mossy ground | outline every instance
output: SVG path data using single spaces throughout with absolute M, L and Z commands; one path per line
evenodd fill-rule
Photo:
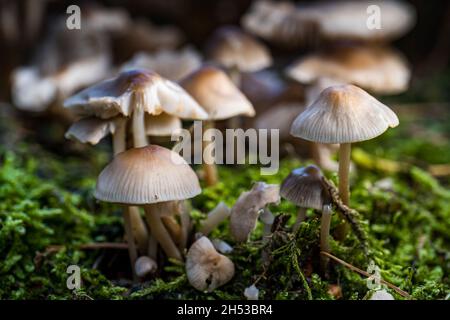
M 80 244 L 99 242 L 121 242 L 123 238 L 120 207 L 98 203 L 92 196 L 97 174 L 109 159 L 107 147 L 89 148 L 81 155 L 62 156 L 44 150 L 31 140 L 29 142 L 2 149 L 0 157 L 0 299 L 153 299 L 157 298 L 184 299 L 243 299 L 244 289 L 256 281 L 262 299 L 335 299 L 328 293 L 330 285 L 340 285 L 344 299 L 362 299 L 368 291 L 365 278 L 341 265 L 331 262 L 329 276 L 325 277 L 319 270 L 319 236 L 320 216 L 312 211 L 308 212 L 308 219 L 296 234 L 291 233 L 289 227 L 295 219 L 296 207 L 283 200 L 279 206 L 272 206 L 271 210 L 278 215 L 287 214 L 290 220 L 276 232 L 268 244 L 261 241 L 261 224 L 257 228 L 248 243 L 235 246 L 230 256 L 236 267 L 236 274 L 231 282 L 211 293 L 204 293 L 194 290 L 187 282 L 182 265 L 167 262 L 157 277 L 130 288 L 126 251 L 109 249 L 95 250 L 80 250 Z M 431 164 L 450 163 L 450 130 L 447 111 L 444 116 L 422 119 L 420 113 L 406 112 L 401 116 L 401 126 L 372 141 L 356 145 L 352 153 L 356 168 L 353 175 L 351 206 L 362 214 L 364 227 L 369 235 L 369 257 L 362 251 L 359 240 L 351 233 L 344 242 L 331 241 L 333 254 L 353 265 L 365 270 L 372 259 L 379 266 L 383 278 L 408 292 L 416 299 L 446 299 L 450 291 L 450 206 L 449 175 L 437 180 L 428 173 Z M 231 206 L 242 191 L 248 190 L 256 180 L 279 184 L 293 168 L 308 163 L 293 159 L 284 159 L 276 176 L 260 176 L 259 167 L 220 167 L 220 184 L 212 188 L 204 188 L 203 193 L 192 201 L 192 215 L 197 224 L 221 200 Z M 82 289 L 70 292 L 66 286 L 66 267 L 73 263 L 82 268 Z M 226 222 L 210 235 L 232 243 Z M 264 266 L 261 258 L 264 250 L 272 253 L 271 264 Z M 49 245 L 65 245 L 62 250 L 45 253 Z M 327 171 L 328 177 L 336 182 L 336 174 Z M 338 218 L 334 214 L 332 231 L 338 223 Z M 403 298 L 390 289 L 397 299 Z

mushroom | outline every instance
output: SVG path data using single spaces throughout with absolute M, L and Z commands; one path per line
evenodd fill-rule
M 266 68 L 272 64 L 272 59 L 268 48 L 256 39 L 245 33 L 237 27 L 233 26 L 223 26 L 215 32 L 209 41 L 207 50 L 209 58 L 230 70 L 230 76 L 236 86 L 240 88 L 240 72 L 254 72 Z
M 300 59 L 286 69 L 287 75 L 295 80 L 305 84 L 310 84 L 322 78 L 328 78 L 319 82 L 319 87 L 348 83 L 354 84 L 370 91 L 380 94 L 393 94 L 400 93 L 407 90 L 411 74 L 405 59 L 401 54 L 393 49 L 379 46 L 338 46 L 330 50 L 309 55 Z M 312 97 L 317 96 L 317 92 L 312 91 Z
M 375 291 L 370 297 L 369 300 L 395 300 L 395 298 L 388 292 L 384 289 L 383 289 Z
M 183 87 L 206 111 L 208 115 L 208 119 L 204 122 L 205 131 L 210 128 L 214 128 L 214 121 L 226 119 L 239 115 L 254 116 L 255 112 L 252 105 L 244 95 L 239 90 L 225 73 L 217 68 L 209 66 L 204 66 L 181 81 Z M 204 162 L 205 178 L 207 185 L 214 185 L 217 181 L 217 170 L 212 155 L 207 152 L 204 155 Z M 208 145 L 205 143 L 204 148 Z
M 230 216 L 230 209 L 224 202 L 220 202 L 215 208 L 208 213 L 207 217 L 202 224 L 200 231 L 202 234 L 206 236 L 214 229 L 223 221 Z
M 155 272 L 157 268 L 157 263 L 151 258 L 147 256 L 141 256 L 136 260 L 135 265 L 135 271 L 136 275 L 140 278 L 143 278 L 149 274 Z
M 280 195 L 284 198 L 290 201 L 299 207 L 296 221 L 293 227 L 294 233 L 299 229 L 300 225 L 306 218 L 306 209 L 310 208 L 322 211 L 320 239 L 320 245 L 321 251 L 330 252 L 329 243 L 329 238 L 331 218 L 332 213 L 331 208 L 332 199 L 326 187 L 323 182 L 323 176 L 321 171 L 315 164 L 310 166 L 294 169 L 283 182 L 280 189 Z M 328 258 L 321 255 L 321 262 L 322 270 L 326 270 L 328 262 Z
M 244 289 L 244 295 L 247 299 L 248 300 L 258 300 L 259 298 L 259 290 L 253 283 L 252 285 Z
M 117 155 L 110 164 L 106 166 L 100 174 L 96 185 L 95 197 L 102 201 L 122 204 L 126 205 L 143 206 L 146 214 L 146 219 L 152 234 L 159 243 L 169 258 L 182 260 L 182 256 L 168 233 L 161 220 L 161 216 L 169 214 L 173 211 L 173 201 L 189 199 L 197 195 L 201 192 L 197 176 L 184 159 L 174 152 L 162 147 L 154 145 L 131 149 Z
M 279 202 L 279 185 L 267 184 L 263 182 L 256 182 L 250 191 L 244 192 L 241 194 L 231 210 L 230 221 L 230 229 L 232 236 L 236 241 L 241 242 L 247 241 L 250 234 L 256 226 L 256 222 L 260 214 L 261 209 L 263 209 L 269 204 Z
M 186 272 L 189 283 L 197 290 L 210 292 L 219 287 L 229 282 L 234 275 L 235 268 L 233 262 L 227 257 L 217 252 L 210 240 L 207 237 L 203 236 L 193 243 L 188 252 L 186 258 Z
M 166 78 L 173 81 L 178 81 L 197 69 L 201 66 L 201 55 L 191 47 L 186 47 L 178 51 L 174 51 L 166 49 L 159 50 L 153 54 L 142 52 L 135 54 L 133 58 L 122 67 L 122 70 L 130 70 L 139 68 L 152 70 Z
M 390 127 L 396 127 L 399 123 L 397 116 L 392 110 L 361 89 L 353 85 L 331 86 L 324 90 L 317 99 L 300 114 L 294 121 L 291 127 L 291 134 L 296 137 L 315 142 L 324 143 L 339 143 L 339 194 L 344 204 L 349 205 L 349 183 L 348 178 L 350 162 L 351 143 L 372 139 L 380 135 Z
M 274 223 L 275 218 L 271 211 L 267 208 L 264 208 L 262 213 L 260 214 L 259 218 L 264 225 L 263 232 L 263 236 L 264 240 L 267 240 L 271 233 L 273 223 Z

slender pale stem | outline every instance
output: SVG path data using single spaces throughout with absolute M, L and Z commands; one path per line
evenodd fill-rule
M 207 142 L 203 140 L 203 148 L 202 152 L 203 156 L 203 165 L 205 181 L 208 186 L 212 186 L 216 184 L 218 180 L 217 168 L 216 166 L 214 157 L 208 152 L 206 154 L 204 153 L 203 152 L 207 145 L 215 143 L 216 142 L 210 141 L 212 142 Z M 210 128 L 214 128 L 215 126 L 214 121 L 208 120 L 207 120 L 203 122 L 204 128 L 203 132 Z
M 125 120 L 118 123 L 117 126 L 116 130 L 112 136 L 113 140 L 113 152 L 114 156 L 126 150 L 126 136 L 127 120 Z
M 138 209 L 140 208 L 133 206 L 128 207 L 132 230 L 135 240 L 137 244 L 138 250 L 141 254 L 145 255 L 148 249 L 148 244 L 149 238 L 148 231 Z
M 135 263 L 138 257 L 137 250 L 134 240 L 132 229 L 131 221 L 129 211 L 127 208 L 124 208 L 123 213 L 124 223 L 125 233 L 128 245 L 129 256 L 130 258 L 131 268 L 133 275 L 133 279 L 137 281 L 137 277 L 135 271 Z
M 223 221 L 230 216 L 230 209 L 225 203 L 221 202 L 213 209 L 213 210 L 209 212 L 207 217 L 204 221 L 200 230 L 201 233 L 206 236 L 214 229 Z
M 136 107 L 133 112 L 132 126 L 133 136 L 133 143 L 135 148 L 143 147 L 149 144 L 148 143 L 147 137 L 145 131 L 145 125 L 144 110 L 140 107 Z
M 183 202 L 181 205 L 182 206 L 180 215 L 181 233 L 181 238 L 179 246 L 181 252 L 182 251 L 187 247 L 187 243 L 191 226 L 189 207 Z
M 305 222 L 306 217 L 306 213 L 307 209 L 303 207 L 300 207 L 298 211 L 296 221 L 293 227 L 293 232 L 295 232 L 299 229 L 300 225 L 304 220 Z
M 339 195 L 344 204 L 348 206 L 349 204 L 349 170 L 350 166 L 351 144 L 349 143 L 340 144 L 339 153 Z
M 322 211 L 321 227 L 320 236 L 320 245 L 321 251 L 330 253 L 329 237 L 331 220 L 332 215 L 331 206 L 329 205 L 324 205 Z M 321 255 L 321 267 L 323 272 L 326 272 L 329 260 L 328 257 Z
M 168 232 L 164 226 L 161 220 L 161 216 L 167 209 L 167 202 L 160 203 L 150 204 L 144 206 L 146 217 L 147 222 L 149 225 L 152 234 L 163 249 L 169 258 L 173 258 L 182 261 L 182 257 L 178 249 L 174 243 Z
M 157 259 L 157 255 L 158 243 L 154 236 L 151 234 L 149 234 L 148 252 L 148 256 L 154 260 L 156 261 Z
M 161 219 L 164 225 L 169 232 L 173 240 L 176 244 L 179 244 L 181 239 L 181 233 L 182 235 L 181 227 L 173 216 L 162 216 Z

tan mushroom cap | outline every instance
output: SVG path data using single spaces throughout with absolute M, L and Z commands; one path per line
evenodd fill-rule
M 95 145 L 101 140 L 109 134 L 114 134 L 118 127 L 124 124 L 126 120 L 122 117 L 117 117 L 110 119 L 105 120 L 94 117 L 88 117 L 79 120 L 72 124 L 64 136 L 68 139 L 76 140 L 82 143 L 88 143 L 92 145 Z
M 329 78 L 348 83 L 354 84 L 373 92 L 388 94 L 403 92 L 408 88 L 411 73 L 405 59 L 400 53 L 388 48 L 380 47 L 356 46 L 346 46 L 337 48 L 330 52 L 309 55 L 299 60 L 287 69 L 287 74 L 292 78 L 302 83 L 310 83 L 322 77 Z
M 295 169 L 286 177 L 281 186 L 280 191 L 281 196 L 300 207 L 318 209 L 316 210 L 321 210 L 324 205 L 330 202 L 330 197 L 322 181 L 323 176 L 321 171 L 316 165 L 311 165 L 309 166 Z
M 234 275 L 235 268 L 233 262 L 227 257 L 217 252 L 209 239 L 203 236 L 191 245 L 186 257 L 186 271 L 188 280 L 191 285 L 198 290 L 211 292 L 218 287 L 227 283 Z
M 237 27 L 231 26 L 224 26 L 226 27 L 219 28 L 213 35 L 208 47 L 208 54 L 211 59 L 228 68 L 236 68 L 241 71 L 248 72 L 255 72 L 270 66 L 272 63 L 272 59 L 268 48 L 261 42 L 249 35 L 245 33 Z
M 223 120 L 237 115 L 254 116 L 255 114 L 254 108 L 250 102 L 233 83 L 229 77 L 221 70 L 217 68 L 209 66 L 205 66 L 190 75 L 186 78 L 182 80 L 181 84 L 186 91 L 204 108 L 208 114 L 208 119 L 215 120 Z
M 94 115 L 101 118 L 109 118 L 121 114 L 128 116 L 132 114 L 134 108 L 142 108 L 145 112 L 153 115 L 157 115 L 165 112 L 181 118 L 200 119 L 205 119 L 207 115 L 194 99 L 187 94 L 178 84 L 163 78 L 157 74 L 151 71 L 140 69 L 136 69 L 120 73 L 116 78 L 106 80 L 88 88 L 69 98 L 64 102 L 64 106 L 72 110 L 77 114 L 83 116 L 87 116 Z
M 166 113 L 162 113 L 159 115 L 155 116 L 147 114 L 145 116 L 145 126 L 146 134 L 150 136 L 171 136 L 171 134 L 182 128 L 182 124 L 181 120 L 177 117 L 170 115 Z
M 341 85 L 329 87 L 323 91 L 313 104 L 307 107 L 294 121 L 291 127 L 291 135 L 315 142 L 326 143 L 350 143 L 368 140 L 380 135 L 390 127 L 396 127 L 399 123 L 398 116 L 388 107 L 380 102 L 363 90 L 353 85 Z
M 145 147 L 131 149 L 117 155 L 110 164 L 105 167 L 98 177 L 95 195 L 96 198 L 102 201 L 109 202 L 127 204 L 147 204 L 192 198 L 201 192 L 198 179 L 195 173 L 182 157 L 168 149 L 155 145 L 150 145 Z

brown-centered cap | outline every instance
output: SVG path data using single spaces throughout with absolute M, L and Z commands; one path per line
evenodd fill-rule
M 173 81 L 178 81 L 197 69 L 201 66 L 202 59 L 199 53 L 189 46 L 180 50 L 174 51 L 176 50 L 163 49 L 151 54 L 143 52 L 138 53 L 128 62 L 122 67 L 122 70 L 143 69 L 153 70 L 163 77 Z
M 88 117 L 79 120 L 72 124 L 64 136 L 68 139 L 72 139 L 78 141 L 82 143 L 87 143 L 95 145 L 101 140 L 109 134 L 114 134 L 118 127 L 125 124 L 126 119 L 122 117 L 116 117 L 109 119 L 101 119 L 94 117 Z
M 109 118 L 121 114 L 128 116 L 132 114 L 135 108 L 142 108 L 147 114 L 157 115 L 163 112 L 182 118 L 199 119 L 205 119 L 207 114 L 190 95 L 185 92 L 178 84 L 166 79 L 151 71 L 140 69 L 121 72 L 116 78 L 106 80 L 88 88 L 69 98 L 64 102 L 64 106 L 72 110 L 77 114 L 83 116 L 87 116 L 94 115 L 101 118 Z
M 229 77 L 220 69 L 210 66 L 205 66 L 192 73 L 180 82 L 183 87 L 204 109 L 208 114 L 208 119 L 215 120 L 221 120 L 233 117 L 239 115 L 254 116 L 255 112 L 251 103 L 240 91 L 233 83 Z
M 182 123 L 179 118 L 166 113 L 162 113 L 159 115 L 155 116 L 147 114 L 145 116 L 145 126 L 146 134 L 150 136 L 171 136 L 171 134 L 182 128 Z
M 390 127 L 396 127 L 399 123 L 398 116 L 388 107 L 380 102 L 363 90 L 353 85 L 341 85 L 330 87 L 324 90 L 317 99 L 300 114 L 294 121 L 291 127 L 291 135 L 314 142 L 327 143 L 350 143 L 368 140 L 380 135 Z
M 213 35 L 209 42 L 207 51 L 208 55 L 211 59 L 227 68 L 235 68 L 244 72 L 255 72 L 270 66 L 272 63 L 272 59 L 268 48 L 261 42 L 249 35 L 243 32 L 240 28 L 233 26 L 225 26 L 218 29 Z
M 321 170 L 316 165 L 310 165 L 310 166 L 294 169 L 284 180 L 281 186 L 280 192 L 281 196 L 300 207 L 318 209 L 316 210 L 321 210 L 323 206 L 331 201 L 330 196 L 322 181 L 323 177 Z
M 256 225 L 256 222 L 260 213 L 259 211 L 269 204 L 279 202 L 279 185 L 269 184 L 262 182 L 257 182 L 250 191 L 244 192 L 242 193 L 232 208 L 230 218 L 230 230 L 233 237 L 236 241 L 241 242 L 247 241 L 250 234 L 254 229 Z
M 207 237 L 203 236 L 193 243 L 188 252 L 186 258 L 186 271 L 188 280 L 191 285 L 198 290 L 211 292 L 218 287 L 227 283 L 234 275 L 235 268 L 233 262 L 227 257 L 217 252 L 210 240 Z
M 168 149 L 155 145 L 150 145 L 145 147 L 131 149 L 117 155 L 110 164 L 105 167 L 98 177 L 95 195 L 96 198 L 102 201 L 109 202 L 127 204 L 147 204 L 192 198 L 201 192 L 198 179 L 195 173 L 182 157 Z
M 400 53 L 386 47 L 364 46 L 341 46 L 329 51 L 309 55 L 297 61 L 287 69 L 287 74 L 292 78 L 302 83 L 311 83 L 322 77 L 330 78 L 339 81 L 347 83 L 351 83 L 373 92 L 381 94 L 392 94 L 404 91 L 408 88 L 410 77 L 410 71 L 405 59 Z

